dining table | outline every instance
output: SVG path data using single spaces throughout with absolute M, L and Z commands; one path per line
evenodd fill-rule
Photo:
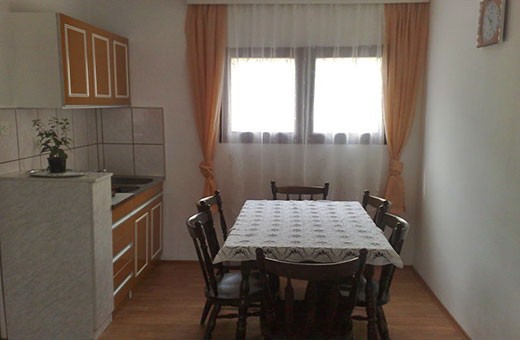
M 241 299 L 236 334 L 236 339 L 245 339 L 246 329 L 246 318 L 248 306 L 245 297 L 248 291 L 250 270 L 255 264 L 257 248 L 262 248 L 267 257 L 293 262 L 303 262 L 307 261 L 325 263 L 344 261 L 358 256 L 361 249 L 368 249 L 365 276 L 368 281 L 372 279 L 375 266 L 394 265 L 402 269 L 403 261 L 390 244 L 381 229 L 379 229 L 358 201 L 304 200 L 246 200 L 223 245 L 214 259 L 214 264 L 226 261 L 241 262 L 242 279 L 241 288 Z M 367 301 L 366 309 L 368 318 L 367 333 L 368 339 L 377 339 L 375 295 L 370 284 L 365 285 Z

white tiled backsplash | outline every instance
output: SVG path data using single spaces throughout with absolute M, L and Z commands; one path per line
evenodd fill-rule
M 67 151 L 68 156 L 67 168 L 78 170 L 94 170 L 105 169 L 116 174 L 125 175 L 137 175 L 164 176 L 165 172 L 164 127 L 163 110 L 159 108 L 111 108 L 107 109 L 0 109 L 0 174 L 22 170 L 39 169 L 47 167 L 46 155 L 40 155 L 35 130 L 32 124 L 32 119 L 41 118 L 44 123 L 52 116 L 67 117 L 71 123 L 71 127 L 69 135 L 72 139 L 71 150 Z

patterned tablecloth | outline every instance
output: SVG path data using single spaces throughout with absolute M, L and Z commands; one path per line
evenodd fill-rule
M 297 262 L 305 261 L 326 262 L 335 262 L 349 259 L 358 255 L 360 249 L 364 248 L 368 250 L 367 264 L 382 265 L 391 263 L 401 268 L 403 264 L 401 258 L 393 249 L 382 232 L 374 223 L 359 202 L 349 201 L 315 201 L 247 200 L 243 207 L 223 246 L 215 258 L 213 262 L 254 260 L 256 248 L 261 247 L 268 256 L 282 260 Z

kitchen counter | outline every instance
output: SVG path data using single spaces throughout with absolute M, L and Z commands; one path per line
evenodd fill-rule
M 111 173 L 90 172 L 80 177 L 60 178 L 49 178 L 31 177 L 24 172 L 0 175 L 0 196 L 5 198 L 0 207 L 0 257 L 3 295 L 7 333 L 10 339 L 96 339 L 110 322 L 113 309 L 113 285 L 111 203 L 110 199 Z
M 70 177 L 35 177 L 31 176 L 26 172 L 14 172 L 0 175 L 0 181 L 11 181 L 48 182 L 46 183 L 53 182 L 69 183 L 71 182 L 75 183 L 82 182 L 98 182 L 106 179 L 112 175 L 112 173 L 106 172 L 85 172 L 82 176 Z
M 116 186 L 125 187 L 138 187 L 130 192 L 117 192 L 113 193 L 111 203 L 112 209 L 122 204 L 134 196 L 146 190 L 163 181 L 165 178 L 158 176 L 130 176 L 114 175 L 109 172 L 85 172 L 84 175 L 75 177 L 34 177 L 25 172 L 14 172 L 0 176 L 0 180 L 26 181 L 35 182 L 43 182 L 47 183 L 52 182 L 64 184 L 64 183 L 95 182 L 105 179 L 108 175 L 112 177 L 111 185 L 112 189 Z M 150 182 L 139 184 L 132 183 L 126 184 L 124 182 L 127 178 L 131 182 L 134 180 L 150 180 Z M 114 184 L 113 181 L 118 181 L 118 184 Z

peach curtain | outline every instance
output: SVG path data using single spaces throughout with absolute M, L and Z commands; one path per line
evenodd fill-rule
M 195 120 L 203 156 L 203 160 L 199 166 L 201 172 L 205 179 L 203 195 L 212 194 L 216 188 L 213 165 L 217 135 L 219 128 L 219 115 L 221 106 L 227 35 L 227 22 L 226 5 L 189 5 L 186 17 L 185 30 L 187 45 L 187 58 Z
M 385 104 L 384 122 L 390 160 L 388 177 L 384 196 L 392 202 L 392 212 L 400 213 L 405 211 L 404 184 L 402 177 L 403 164 L 400 160 L 401 154 L 409 136 L 420 96 L 423 92 L 423 88 L 426 60 L 429 19 L 429 3 L 409 4 L 385 4 L 385 30 L 383 58 L 383 80 Z

